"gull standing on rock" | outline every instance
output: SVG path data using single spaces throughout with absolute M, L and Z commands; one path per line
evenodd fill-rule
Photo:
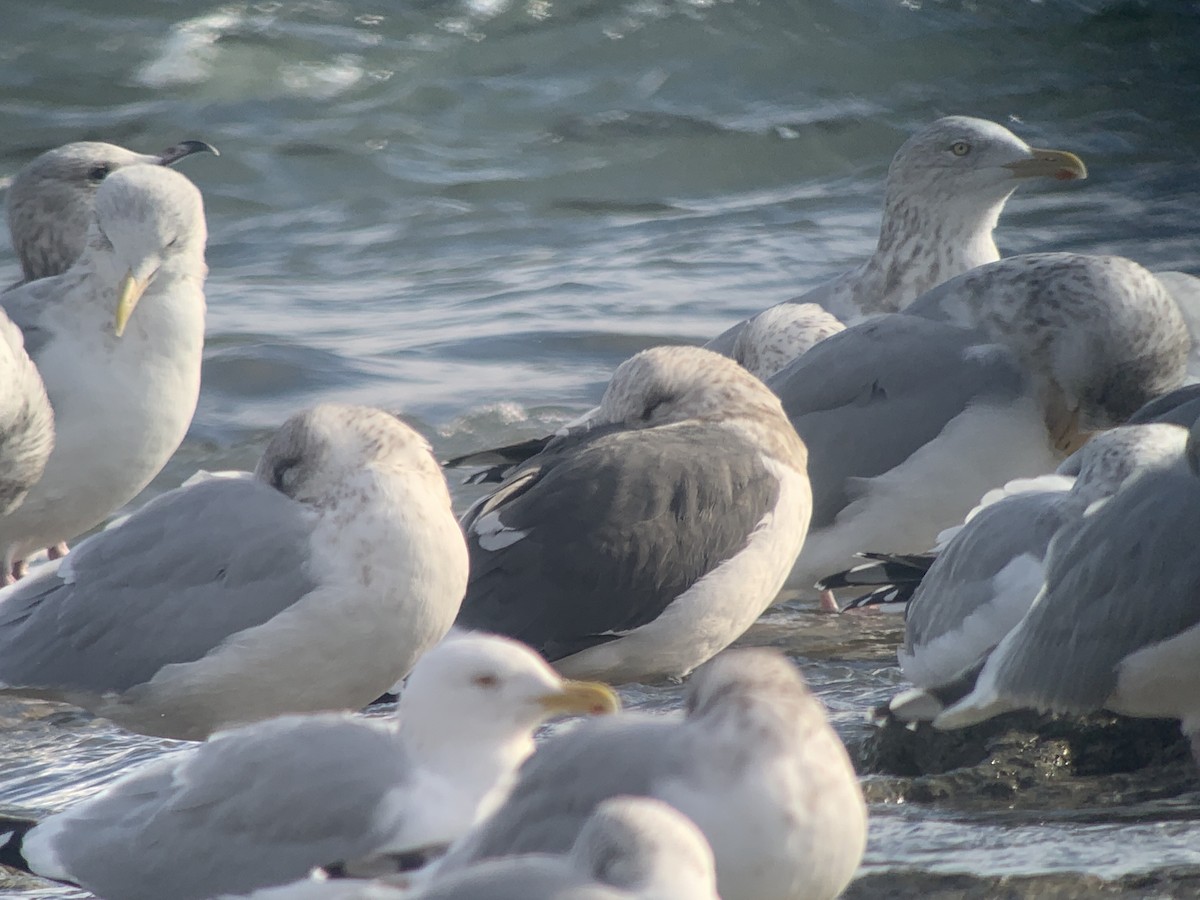
M 430 883 L 479 860 L 529 853 L 566 853 L 596 805 L 605 799 L 624 794 L 653 797 L 669 803 L 693 821 L 708 839 L 715 856 L 719 896 L 725 900 L 824 900 L 837 896 L 852 878 L 865 849 L 868 815 L 859 783 L 842 744 L 796 668 L 776 650 L 728 650 L 696 672 L 687 687 L 684 718 L 628 714 L 608 721 L 589 721 L 546 740 L 521 771 L 519 781 L 503 806 L 434 867 Z
M 163 167 L 134 165 L 108 175 L 96 192 L 94 218 L 84 253 L 65 274 L 29 283 L 0 295 L 0 305 L 23 331 L 26 348 L 39 370 L 54 411 L 55 446 L 41 478 L 20 507 L 0 518 L 0 550 L 9 577 L 20 575 L 23 558 L 38 548 L 53 546 L 93 528 L 134 497 L 154 478 L 183 440 L 198 400 L 204 332 L 205 224 L 201 194 L 184 176 Z
M 905 719 L 932 719 L 945 705 L 970 691 L 979 665 L 1030 608 L 1045 581 L 1045 559 L 1053 537 L 1079 522 L 1092 505 L 1116 493 L 1127 481 L 1146 472 L 1174 465 L 1182 456 L 1188 431 L 1172 423 L 1122 426 L 1094 437 L 1059 469 L 1059 474 L 1016 483 L 985 498 L 937 555 L 912 597 L 905 616 L 905 640 L 897 655 L 904 675 L 917 689 L 902 693 L 892 702 L 892 711 Z
M 880 237 L 874 254 L 863 264 L 816 287 L 788 303 L 815 303 L 848 324 L 868 315 L 900 311 L 920 295 L 939 284 L 976 267 L 1001 259 L 992 235 L 1006 201 L 1025 178 L 1046 177 L 1068 180 L 1085 178 L 1088 170 L 1077 155 L 1064 151 L 1033 148 L 1000 124 L 964 116 L 942 117 L 908 139 L 896 153 L 888 172 Z M 708 348 L 728 355 L 745 324 L 745 320 L 708 343 Z
M 527 647 L 493 636 L 475 635 L 440 643 L 416 664 L 392 721 L 369 719 L 347 713 L 283 717 L 216 734 L 207 742 L 144 765 L 103 792 L 41 822 L 1 819 L 0 862 L 53 879 L 77 884 L 108 900 L 196 900 L 295 881 L 326 862 L 381 853 L 413 854 L 452 842 L 504 800 L 520 763 L 533 752 L 533 729 L 552 716 L 616 712 L 618 698 L 604 685 L 564 681 Z M 362 660 L 350 653 L 340 661 L 349 668 Z
M 46 151 L 24 166 L 13 179 L 7 191 L 6 208 L 11 238 L 26 282 L 61 274 L 67 270 L 84 251 L 92 222 L 97 189 L 111 173 L 132 165 L 169 166 L 200 151 L 219 155 L 215 148 L 202 141 L 189 140 L 169 147 L 157 155 L 140 154 L 112 144 L 97 142 L 76 142 Z
M 290 418 L 271 440 L 253 476 L 209 478 L 158 496 L 123 522 L 82 542 L 71 555 L 0 593 L 0 691 L 73 703 L 135 731 L 175 738 L 202 739 L 215 730 L 284 713 L 362 707 L 394 685 L 451 627 L 467 580 L 467 555 L 443 476 L 424 439 L 385 411 L 324 404 Z
M 462 518 L 471 554 L 471 575 L 458 626 L 506 634 L 531 644 L 566 675 L 620 682 L 684 675 L 738 638 L 773 601 L 805 538 L 811 506 L 804 446 L 782 412 L 777 396 L 733 361 L 696 347 L 659 347 L 639 353 L 618 367 L 589 426 L 563 435 L 511 473 L 495 492 L 476 503 Z
M 1200 763 L 1200 671 L 1196 664 L 1200 649 L 1200 558 L 1195 551 L 1195 536 L 1200 530 L 1200 424 L 1192 426 L 1186 450 L 1177 465 L 1143 474 L 1085 517 L 1080 525 L 1056 537 L 1047 559 L 1045 584 L 1026 616 L 999 644 L 982 669 L 973 691 L 933 720 L 938 728 L 961 728 L 1014 709 L 1028 708 L 1058 713 L 1080 714 L 1103 709 L 1130 716 L 1178 718 L 1192 743 L 1193 754 Z

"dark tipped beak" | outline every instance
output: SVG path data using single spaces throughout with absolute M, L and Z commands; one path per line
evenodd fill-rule
M 206 142 L 195 140 L 187 140 L 164 149 L 158 156 L 159 165 L 169 166 L 173 165 L 180 160 L 196 153 L 207 152 L 219 157 L 219 151 L 214 147 Z

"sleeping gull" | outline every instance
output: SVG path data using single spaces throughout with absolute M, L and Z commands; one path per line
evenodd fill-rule
M 726 651 L 697 672 L 688 684 L 685 718 L 630 714 L 607 721 L 587 721 L 568 733 L 551 736 L 522 769 L 517 785 L 504 805 L 435 866 L 432 881 L 473 861 L 522 853 L 566 852 L 597 803 L 621 793 L 657 797 L 689 817 L 707 837 L 715 856 L 719 895 L 726 900 L 819 900 L 836 896 L 852 878 L 865 848 L 867 811 L 853 768 L 819 701 L 811 695 L 798 671 L 777 650 L 751 649 Z
M 764 381 L 821 340 L 845 328 L 843 324 L 816 304 L 784 304 L 773 308 L 755 319 L 739 336 L 730 356 L 752 374 Z M 484 464 L 490 468 L 467 477 L 465 484 L 501 482 L 514 467 L 542 451 L 556 437 L 588 426 L 599 412 L 598 406 L 569 423 L 555 435 L 529 439 L 510 445 L 474 452 L 447 460 L 443 466 L 450 468 Z
M 618 366 L 590 426 L 562 436 L 508 476 L 498 489 L 475 504 L 462 518 L 471 555 L 471 576 L 457 625 L 506 634 L 531 644 L 565 674 L 619 682 L 684 675 L 739 637 L 772 602 L 804 541 L 811 507 L 804 448 L 773 395 L 762 383 L 732 361 L 702 349 L 676 346 L 645 350 Z
M 4 386 L 0 398 L 0 515 L 7 513 L 20 504 L 29 490 L 40 478 L 53 447 L 54 435 L 53 414 L 40 375 L 25 350 L 21 332 L 0 309 L 0 385 Z
M 44 473 L 19 508 L 0 518 L 0 543 L 6 571 L 16 575 L 25 556 L 38 548 L 49 547 L 89 530 L 135 496 L 153 479 L 182 441 L 197 405 L 204 334 L 205 221 L 200 193 L 183 175 L 158 166 L 130 166 L 108 175 L 95 194 L 95 214 L 86 251 L 65 274 L 29 283 L 0 295 L 0 305 L 24 333 L 26 347 L 38 368 L 54 411 L 56 442 Z
M 1025 177 L 1052 177 L 1062 180 L 1086 178 L 1086 168 L 1077 155 L 1063 151 L 1033 148 L 1000 124 L 964 116 L 942 117 L 908 139 L 897 152 L 889 168 L 880 236 L 874 255 L 863 264 L 816 287 L 789 303 L 816 303 L 847 324 L 869 314 L 900 311 L 921 294 L 947 279 L 1000 258 L 992 235 L 1007 199 Z M 728 355 L 745 321 L 724 332 L 706 346 Z
M 281 717 L 217 734 L 203 744 L 148 763 L 95 796 L 32 826 L 27 820 L 0 821 L 10 838 L 0 850 L 0 861 L 51 879 L 77 884 L 109 900 L 194 900 L 294 881 L 325 861 L 377 853 L 414 851 L 451 842 L 503 801 L 521 762 L 533 752 L 533 730 L 554 715 L 616 711 L 618 700 L 605 685 L 564 681 L 528 648 L 501 638 L 477 635 L 442 642 L 418 662 L 401 697 L 396 721 L 367 719 L 347 713 Z M 340 660 L 348 667 L 360 664 L 360 658 L 349 653 Z
M 1084 713 L 1101 709 L 1132 716 L 1179 718 L 1200 762 L 1200 672 L 1195 664 L 1200 647 L 1200 559 L 1194 551 L 1195 535 L 1200 528 L 1200 427 L 1192 427 L 1186 452 L 1176 466 L 1149 472 L 1133 480 L 1075 527 L 1055 537 L 1047 559 L 1045 585 L 1025 617 L 1001 642 L 985 664 L 972 692 L 933 721 L 938 728 L 960 728 L 1013 709 L 1029 708 L 1058 713 Z
M 1173 424 L 1123 426 L 1095 437 L 1061 467 L 1057 487 L 1047 479 L 1033 479 L 1018 492 L 1008 493 L 976 509 L 938 555 L 914 593 L 906 614 L 904 644 L 898 652 L 901 669 L 916 689 L 901 694 L 892 704 L 893 711 L 903 718 L 933 718 L 948 700 L 960 697 L 965 687 L 956 683 L 965 675 L 968 691 L 976 667 L 1027 613 L 1044 582 L 1044 561 L 1054 534 L 1082 518 L 1089 506 L 1114 494 L 1133 476 L 1173 464 L 1181 457 L 1188 431 Z
M 26 281 L 63 274 L 85 250 L 98 187 L 110 173 L 131 165 L 156 165 L 169 166 L 190 155 L 200 152 L 219 153 L 214 147 L 201 141 L 188 140 L 172 146 L 156 155 L 140 154 L 112 144 L 97 142 L 75 142 L 44 152 L 22 168 L 14 177 L 8 189 L 6 200 L 7 218 L 12 241 Z
M 248 896 L 253 900 L 487 900 L 717 900 L 713 854 L 700 830 L 678 811 L 663 802 L 644 797 L 617 797 L 601 802 L 583 826 L 570 850 L 564 855 L 533 854 L 484 861 L 438 880 L 425 890 L 403 890 L 403 882 L 389 879 L 372 882 L 351 879 L 313 880 L 258 891 Z
M 206 479 L 160 496 L 118 525 L 88 538 L 69 557 L 0 592 L 0 681 L 7 692 L 73 703 L 142 733 L 199 740 L 216 729 L 284 713 L 360 707 L 393 685 L 450 628 L 466 583 L 467 555 L 441 472 L 424 439 L 386 412 L 362 407 L 322 405 L 290 418 L 269 442 L 253 476 Z
M 1007 258 L 958 277 L 916 301 L 906 314 L 877 317 L 825 339 L 768 381 L 808 448 L 814 510 L 811 531 L 789 583 L 806 590 L 821 577 L 853 565 L 855 552 L 918 553 L 929 549 L 942 529 L 957 523 L 986 491 L 1012 480 L 1050 472 L 1092 432 L 1120 424 L 1149 399 L 1177 387 L 1185 376 L 1189 337 L 1174 302 L 1149 273 L 1128 259 L 1067 254 L 1040 254 Z

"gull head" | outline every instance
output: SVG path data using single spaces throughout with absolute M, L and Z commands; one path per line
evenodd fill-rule
M 765 381 L 774 375 L 821 340 L 845 329 L 845 324 L 816 303 L 781 303 L 753 317 L 739 333 L 732 352 L 732 358 L 758 378 Z
M 76 142 L 44 152 L 19 171 L 8 189 L 6 201 L 8 222 L 15 249 L 26 281 L 60 274 L 68 269 L 84 250 L 93 215 L 94 201 L 99 187 L 112 173 L 133 165 L 171 165 L 197 152 L 218 153 L 212 146 L 200 141 L 184 141 L 156 154 L 140 154 L 112 144 L 97 142 Z
M 318 405 L 291 416 L 270 440 L 256 468 L 255 476 L 295 500 L 320 509 L 335 506 L 342 497 L 359 493 L 362 486 L 359 475 L 370 470 L 407 477 L 418 476 L 438 490 L 448 508 L 450 503 L 444 477 L 425 438 L 389 412 L 369 407 L 327 403 Z
M 1086 167 L 1079 157 L 1067 151 L 1033 148 L 1006 128 L 991 121 L 963 116 L 951 116 L 939 119 L 909 138 L 896 153 L 888 172 L 889 203 L 902 197 L 908 202 L 940 207 L 952 217 L 955 209 L 962 215 L 972 211 L 979 216 L 998 215 L 998 209 L 1024 178 L 1045 177 L 1067 180 L 1087 177 Z
M 464 633 L 453 635 L 426 653 L 417 663 L 405 683 L 397 712 L 406 735 L 428 741 L 453 742 L 528 743 L 536 726 L 556 716 L 616 713 L 621 706 L 616 694 L 602 683 L 565 681 L 535 651 L 511 639 L 480 633 Z
M 121 337 L 138 302 L 162 270 L 203 277 L 206 230 L 202 198 L 198 189 L 183 175 L 162 167 L 141 165 L 123 168 L 107 177 L 96 192 L 94 221 L 89 236 L 89 245 L 95 252 L 111 254 L 114 269 L 119 273 L 114 328 L 117 337 Z
M 645 898 L 694 898 L 716 898 L 716 874 L 713 853 L 703 833 L 690 819 L 662 801 L 644 797 L 620 796 L 602 802 L 584 825 L 569 854 L 574 863 L 598 882 L 620 888 Z
M 757 412 L 763 415 L 784 417 L 779 400 L 764 384 L 732 360 L 705 349 L 685 346 L 665 346 L 641 351 L 620 365 L 614 373 L 601 401 L 597 416 L 598 421 L 623 424 L 631 428 L 645 428 L 693 419 L 720 419 Z
M 1058 468 L 1058 473 L 1077 477 L 1070 492 L 1085 505 L 1113 494 L 1135 475 L 1175 465 L 1183 458 L 1189 432 L 1183 426 L 1166 423 L 1148 423 L 1120 427 L 1094 435 Z

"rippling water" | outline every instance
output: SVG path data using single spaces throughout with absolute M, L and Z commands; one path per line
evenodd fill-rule
M 1154 267 L 1197 271 L 1195 222 L 1200 203 L 1200 6 L 1194 2 L 932 2 L 928 0 L 445 0 L 260 3 L 6 0 L 0 55 L 0 178 L 48 146 L 96 138 L 151 152 L 185 137 L 210 140 L 224 155 L 189 159 L 183 167 L 205 193 L 209 224 L 209 337 L 200 406 L 188 441 L 150 491 L 170 489 L 198 467 L 250 466 L 269 431 L 296 409 L 324 398 L 366 402 L 404 412 L 447 454 L 542 432 L 593 405 L 611 369 L 635 350 L 663 342 L 702 341 L 746 314 L 793 295 L 867 255 L 874 245 L 883 178 L 892 153 L 909 133 L 939 115 L 964 112 L 1005 122 L 1033 143 L 1075 150 L 1093 173 L 1084 184 L 1026 184 L 1010 204 L 997 238 L 1005 253 L 1047 249 L 1122 253 Z M 1013 823 L 881 803 L 875 807 L 868 871 L 899 867 L 993 875 L 1079 870 L 1103 875 L 1200 862 L 1200 827 L 1187 821 L 1079 824 Z M 0 803 L 55 809 L 97 787 L 122 768 L 168 747 L 44 705 L 0 706 Z M 749 637 L 789 648 L 828 702 L 845 737 L 862 737 L 864 709 L 893 688 L 896 623 L 835 620 L 787 607 L 770 614 Z M 670 709 L 678 690 L 629 692 L 635 704 Z M 2 247 L 0 282 L 16 279 L 17 263 Z M 12 889 L 22 896 L 62 896 L 21 882 Z

